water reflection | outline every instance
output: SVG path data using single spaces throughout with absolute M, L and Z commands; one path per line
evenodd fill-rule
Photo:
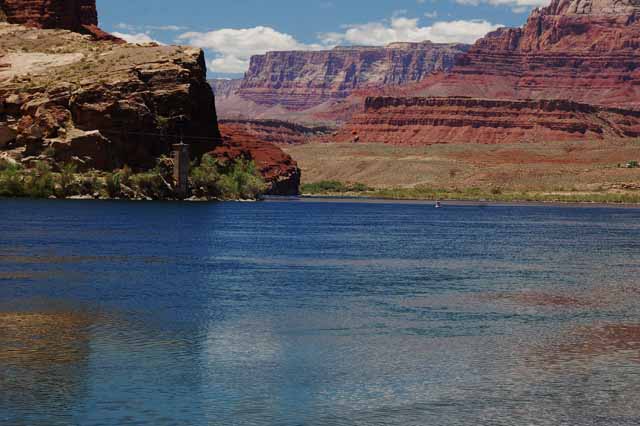
M 421 204 L 282 203 L 193 205 L 144 203 L 86 203 L 81 210 L 69 204 L 25 201 L 9 203 L 15 211 L 0 226 L 0 417 L 0 424 L 19 425 L 205 425 L 541 425 L 638 425 L 640 413 L 640 322 L 637 277 L 640 272 L 638 210 L 449 207 L 444 214 Z
M 20 425 L 62 425 L 71 423 L 73 406 L 84 398 L 87 389 L 91 318 L 85 314 L 77 312 L 61 311 L 41 312 L 0 312 L 0 387 L 2 394 L 0 401 L 0 418 L 5 424 Z M 49 417 L 49 413 L 54 414 L 54 418 Z

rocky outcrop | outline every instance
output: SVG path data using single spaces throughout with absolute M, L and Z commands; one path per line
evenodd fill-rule
M 255 162 L 266 182 L 269 186 L 267 193 L 271 195 L 299 195 L 301 172 L 296 163 L 291 157 L 275 145 L 258 139 L 254 136 L 245 132 L 241 127 L 231 124 L 221 124 L 220 129 L 223 135 L 222 144 L 210 153 L 221 161 L 227 161 L 242 158 Z
M 98 39 L 103 40 L 121 41 L 98 28 L 98 17 L 95 0 L 0 0 L 0 16 L 4 15 L 4 20 L 9 23 L 18 24 L 47 29 L 63 29 L 91 35 Z
M 636 137 L 640 137 L 640 112 L 613 108 L 599 107 L 562 100 L 517 101 L 464 98 L 397 98 L 379 97 L 367 99 L 364 112 L 355 116 L 351 122 L 341 130 L 336 140 L 343 142 L 380 143 L 423 145 L 439 143 L 507 143 Z
M 0 134 L 3 147 L 25 162 L 44 154 L 59 162 L 75 162 L 82 167 L 109 170 L 127 165 L 135 169 L 145 169 L 153 166 L 159 156 L 167 154 L 181 132 L 192 147 L 192 152 L 198 156 L 213 149 L 219 143 L 220 135 L 217 126 L 213 92 L 206 80 L 206 70 L 203 52 L 198 49 L 173 46 L 141 46 L 92 41 L 78 34 L 62 30 L 44 30 L 0 23 L 0 75 Z
M 466 54 L 459 57 L 451 73 L 431 79 L 420 86 L 404 89 L 405 95 L 436 96 L 465 96 L 519 99 L 551 99 L 562 98 L 588 103 L 640 109 L 640 3 L 636 0 L 553 0 L 549 7 L 534 10 L 522 28 L 502 28 L 480 39 Z
M 467 50 L 468 46 L 460 44 L 437 44 L 429 42 L 421 43 L 397 43 L 384 47 L 338 47 L 332 50 L 322 51 L 309 51 L 273 52 L 252 57 L 250 67 L 237 93 L 244 99 L 261 105 L 278 106 L 291 110 L 302 110 L 311 108 L 330 100 L 343 99 L 357 89 L 377 88 L 387 85 L 398 85 L 421 81 L 435 72 L 448 71 L 454 64 L 455 56 Z M 224 102 L 220 106 L 224 114 Z
M 242 119 L 235 120 L 221 119 L 218 123 L 226 125 L 227 128 L 232 127 L 252 136 L 261 141 L 278 144 L 302 144 L 312 142 L 321 142 L 330 140 L 331 136 L 336 130 L 331 127 L 321 126 L 311 127 L 289 122 L 277 120 L 240 120 Z

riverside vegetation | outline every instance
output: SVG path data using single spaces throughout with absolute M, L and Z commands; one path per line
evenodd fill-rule
M 302 194 L 310 196 L 328 196 L 359 197 L 404 200 L 439 200 L 513 202 L 550 202 L 573 203 L 601 203 L 640 204 L 640 192 L 608 192 L 603 188 L 586 192 L 570 188 L 559 188 L 555 191 L 549 192 L 517 191 L 503 189 L 499 187 L 485 188 L 474 187 L 461 189 L 457 188 L 448 189 L 444 188 L 436 188 L 424 185 L 407 188 L 400 187 L 390 188 L 373 188 L 361 183 L 344 183 L 337 181 L 323 181 L 314 183 L 310 183 L 302 185 Z
M 79 173 L 75 165 L 38 161 L 30 168 L 5 160 L 0 160 L 0 197 L 61 198 L 156 200 L 166 200 L 177 199 L 172 177 L 172 160 L 163 157 L 159 159 L 155 168 L 137 173 L 126 166 L 119 170 L 112 172 L 90 171 Z M 264 193 L 267 187 L 253 162 L 240 159 L 226 163 L 220 162 L 206 154 L 198 164 L 193 164 L 189 179 L 189 199 L 210 200 L 259 199 Z

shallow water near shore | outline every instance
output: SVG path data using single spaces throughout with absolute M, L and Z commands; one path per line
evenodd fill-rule
M 0 425 L 28 425 L 640 425 L 640 208 L 448 205 L 439 210 L 426 203 L 330 201 L 319 202 L 287 201 L 252 203 L 160 203 L 0 200 Z

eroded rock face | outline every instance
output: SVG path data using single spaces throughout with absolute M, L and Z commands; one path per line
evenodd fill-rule
M 98 29 L 98 17 L 95 0 L 0 0 L 0 15 L 4 14 L 6 22 L 48 29 L 64 29 L 85 34 L 89 34 L 99 39 L 106 40 L 120 40 Z
M 127 165 L 137 170 L 153 167 L 159 156 L 168 154 L 181 129 L 186 143 L 191 144 L 193 154 L 198 156 L 213 149 L 219 142 L 220 136 L 217 125 L 213 93 L 206 79 L 206 70 L 203 52 L 197 49 L 174 46 L 142 46 L 97 42 L 72 32 L 60 30 L 44 30 L 0 23 L 0 62 L 6 65 L 0 68 L 0 128 L 10 129 L 3 132 L 4 148 L 28 157 L 47 153 L 63 163 L 77 158 L 84 166 L 107 170 Z
M 380 97 L 367 99 L 364 112 L 355 116 L 351 122 L 342 129 L 336 140 L 341 141 L 419 145 L 442 143 L 510 143 L 636 137 L 640 136 L 640 111 L 632 111 L 613 108 L 599 107 L 562 100 L 517 101 L 461 98 L 397 98 Z
M 223 161 L 227 161 L 242 158 L 254 161 L 269 186 L 268 195 L 299 195 L 301 172 L 296 163 L 291 157 L 275 145 L 258 139 L 254 136 L 245 132 L 241 126 L 230 124 L 221 124 L 220 129 L 223 135 L 222 144 L 210 153 L 215 157 Z
M 336 129 L 324 126 L 310 127 L 290 122 L 275 120 L 258 120 L 240 119 L 234 120 L 226 119 L 222 119 L 218 122 L 225 125 L 228 128 L 233 128 L 237 130 L 250 135 L 261 141 L 278 144 L 299 144 L 328 141 Z
M 523 28 L 503 28 L 489 34 L 477 42 L 466 55 L 460 55 L 450 75 L 432 79 L 420 87 L 406 88 L 405 94 L 432 96 L 464 96 L 522 99 L 564 98 L 587 103 L 625 107 L 640 108 L 640 2 L 636 0 L 555 0 L 546 8 L 533 11 Z
M 345 98 L 354 91 L 360 89 L 419 82 L 435 72 L 447 71 L 453 66 L 455 56 L 467 50 L 468 46 L 460 44 L 437 44 L 429 42 L 421 43 L 397 43 L 384 47 L 341 47 L 326 51 L 306 52 L 297 51 L 287 52 L 273 52 L 252 57 L 250 67 L 237 93 L 243 98 L 261 105 L 280 106 L 290 110 L 302 110 L 311 108 L 330 100 Z M 224 103 L 219 103 L 220 106 L 224 113 Z

